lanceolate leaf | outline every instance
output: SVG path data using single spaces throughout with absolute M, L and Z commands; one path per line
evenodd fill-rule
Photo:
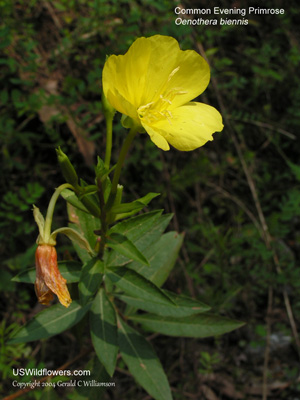
M 124 221 L 120 222 L 112 227 L 109 232 L 114 232 L 122 234 L 129 238 L 135 244 L 141 237 L 149 232 L 155 224 L 160 223 L 161 219 L 165 220 L 165 217 L 168 217 L 168 220 L 166 224 L 164 224 L 164 230 L 172 216 L 168 215 L 161 215 L 163 210 L 157 210 L 159 211 L 154 211 L 147 213 L 142 214 Z
M 90 299 L 96 292 L 103 278 L 104 267 L 102 261 L 96 258 L 93 258 L 84 264 L 81 273 L 79 285 L 80 303 L 83 305 L 87 303 Z
M 143 315 L 135 315 L 130 317 L 131 320 L 141 323 L 144 327 L 152 331 L 161 333 L 169 336 L 192 337 L 201 338 L 219 335 L 229 332 L 244 325 L 244 323 L 239 321 L 233 320 L 227 318 L 211 315 L 195 315 L 181 318 L 165 317 L 152 314 L 145 314 Z
M 157 193 L 148 193 L 147 195 L 141 198 L 129 203 L 125 203 L 116 205 L 111 208 L 111 212 L 115 214 L 125 213 L 133 211 L 137 212 L 143 209 L 151 200 L 160 195 Z
M 93 251 L 89 243 L 82 234 L 81 234 L 74 229 L 68 227 L 65 227 L 61 228 L 56 229 L 58 230 L 53 231 L 50 237 L 50 240 L 52 237 L 55 241 L 57 234 L 63 234 L 67 236 L 72 242 L 77 244 L 80 247 L 88 252 L 88 253 L 93 254 Z
M 90 305 L 83 307 L 77 302 L 73 301 L 70 306 L 66 308 L 60 304 L 57 304 L 44 310 L 38 314 L 23 327 L 19 330 L 15 336 L 9 340 L 9 343 L 22 343 L 47 338 L 60 333 L 70 328 L 81 320 L 88 310 Z
M 116 316 L 114 308 L 107 297 L 103 288 L 101 288 L 95 298 L 90 311 L 90 324 L 92 341 L 97 355 L 99 359 L 105 367 L 110 376 L 112 376 L 114 372 L 117 358 L 118 350 L 117 328 L 116 321 Z
M 151 247 L 154 242 L 158 240 L 160 236 L 167 226 L 172 217 L 172 214 L 165 215 L 161 215 L 162 211 L 154 211 L 137 216 L 121 222 L 115 225 L 109 232 L 116 232 L 125 235 L 137 247 L 140 252 L 144 253 L 145 249 Z M 110 265 L 124 265 L 129 262 L 129 259 L 112 251 L 107 264 Z
M 106 371 L 104 367 L 99 361 L 95 355 L 88 363 L 84 368 L 87 370 L 91 371 L 91 375 L 81 376 L 80 379 L 82 383 L 76 387 L 75 392 L 74 400 L 98 400 L 103 398 L 102 393 L 106 390 L 106 386 L 101 386 L 93 385 L 93 381 L 100 382 L 104 382 L 109 384 L 110 378 Z
M 127 325 L 120 319 L 118 319 L 118 331 L 119 343 L 122 356 L 131 373 L 140 385 L 156 400 L 172 400 L 172 396 L 166 376 L 160 362 L 151 345 L 146 339 L 133 329 Z
M 107 271 L 107 275 L 116 286 L 124 291 L 125 293 L 137 298 L 140 298 L 147 301 L 153 301 L 159 304 L 166 305 L 174 304 L 172 300 L 160 289 L 154 284 L 140 275 L 135 272 L 124 267 L 116 267 L 118 268 L 113 268 Z
M 106 243 L 108 247 L 112 248 L 117 252 L 129 258 L 129 259 L 137 261 L 145 265 L 149 265 L 148 261 L 147 260 L 144 256 L 129 239 L 125 236 L 121 234 L 117 233 L 111 233 Z
M 186 296 L 178 296 L 168 291 L 163 290 L 168 296 L 170 298 L 174 301 L 175 305 L 162 305 L 157 303 L 153 301 L 147 301 L 142 299 L 138 299 L 131 296 L 125 295 L 115 295 L 119 298 L 125 302 L 129 305 L 133 307 L 159 315 L 164 316 L 183 317 L 195 314 L 206 312 L 211 308 L 204 304 Z
M 78 282 L 79 280 L 80 275 L 82 267 L 82 263 L 77 262 L 73 261 L 60 261 L 62 262 L 58 262 L 58 267 L 62 275 L 67 281 L 67 283 L 71 283 Z M 36 274 L 36 270 L 35 268 L 31 268 L 16 275 L 13 279 L 11 280 L 16 282 L 31 283 L 33 284 L 35 282 Z
M 66 189 L 61 192 L 62 197 L 69 203 L 74 207 L 86 213 L 88 213 L 88 211 L 86 208 L 74 193 L 74 192 L 68 189 Z
M 70 227 L 74 229 L 84 236 L 88 242 L 91 247 L 94 251 L 97 240 L 97 236 L 94 234 L 94 230 L 99 230 L 101 225 L 100 224 L 100 219 L 95 217 L 90 214 L 84 212 L 68 204 L 67 208 L 70 222 Z M 85 262 L 91 259 L 91 255 L 87 251 L 83 249 L 75 242 L 73 242 L 74 247 L 78 255 L 83 262 Z
M 144 251 L 144 253 L 150 263 L 150 267 L 145 267 L 140 264 L 135 262 L 128 265 L 129 268 L 134 270 L 145 277 L 153 282 L 158 286 L 160 286 L 165 282 L 169 275 L 175 263 L 184 238 L 183 234 L 179 234 L 175 232 L 169 232 L 161 236 L 161 237 L 157 242 Z

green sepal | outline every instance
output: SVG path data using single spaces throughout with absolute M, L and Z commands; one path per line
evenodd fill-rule
M 45 227 L 45 221 L 44 217 L 40 211 L 39 208 L 34 205 L 33 206 L 33 213 L 34 219 L 38 227 L 39 231 L 39 235 L 37 239 L 37 244 L 46 243 L 51 245 L 55 245 L 57 241 L 53 240 L 46 240 L 45 237 L 45 231 L 44 233 Z
M 128 116 L 124 114 L 122 114 L 121 121 L 122 126 L 127 129 L 131 129 L 135 127 L 139 128 L 138 129 L 138 133 L 144 133 L 145 131 L 145 129 L 139 124 L 137 120 L 135 120 Z
M 44 217 L 41 213 L 39 209 L 39 208 L 34 205 L 33 206 L 33 214 L 35 221 L 38 226 L 39 232 L 41 236 L 45 233 L 44 232 L 45 221 Z
M 95 297 L 90 312 L 90 320 L 91 336 L 94 348 L 99 359 L 104 366 L 109 375 L 113 376 L 115 370 L 118 352 L 119 348 L 118 343 L 117 332 L 116 315 L 115 310 L 112 304 L 109 300 L 103 288 L 101 288 Z

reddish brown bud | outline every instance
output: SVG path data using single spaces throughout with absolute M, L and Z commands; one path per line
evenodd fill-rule
M 63 278 L 58 268 L 57 259 L 57 255 L 55 247 L 47 244 L 42 244 L 37 247 L 35 255 L 36 265 L 36 274 L 35 289 L 38 299 L 41 304 L 48 305 L 53 299 L 53 293 L 57 295 L 60 302 L 64 307 L 69 307 L 72 301 L 66 284 L 66 279 Z

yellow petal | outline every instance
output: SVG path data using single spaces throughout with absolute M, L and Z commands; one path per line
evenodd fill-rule
M 147 38 L 142 37 L 136 40 L 125 55 L 108 57 L 103 70 L 103 88 L 105 95 L 115 109 L 135 119 L 137 118 L 136 110 L 141 106 L 151 106 L 159 109 L 169 107 L 174 108 L 193 99 L 203 92 L 207 86 L 210 78 L 209 66 L 199 54 L 192 50 L 184 51 L 180 50 L 178 43 L 174 38 L 166 36 L 157 35 Z
M 141 105 L 154 101 L 158 98 L 161 90 L 173 68 L 179 48 L 177 41 L 170 37 L 158 35 L 149 38 L 139 38 L 133 43 L 125 55 L 115 56 L 109 57 L 104 66 L 103 73 L 103 89 L 106 96 L 112 105 L 119 111 L 134 118 L 135 116 L 129 108 L 124 112 L 124 99 L 134 106 L 135 110 Z M 122 111 L 118 108 L 122 103 L 123 107 Z
M 167 117 L 156 122 L 148 126 L 144 126 L 151 139 L 154 134 L 159 135 L 165 139 L 170 144 L 177 149 L 183 151 L 190 151 L 202 146 L 208 141 L 213 139 L 212 134 L 217 131 L 221 131 L 223 128 L 222 118 L 219 112 L 215 108 L 202 103 L 192 102 L 177 108 L 169 112 Z
M 210 79 L 210 71 L 208 63 L 196 52 L 192 50 L 182 51 L 180 50 L 177 54 L 175 65 L 175 67 L 168 78 L 164 89 L 161 94 L 161 98 L 171 102 L 169 107 L 167 108 L 171 110 L 188 102 L 194 99 L 206 89 Z
M 170 147 L 166 139 L 158 132 L 156 130 L 151 128 L 152 127 L 145 124 L 143 124 L 143 126 L 149 135 L 152 142 L 159 148 L 165 151 L 166 151 L 170 149 Z
M 124 66 L 121 58 L 126 56 L 114 56 L 109 57 L 104 66 L 102 79 L 103 81 L 103 90 L 106 97 L 110 104 L 118 111 L 134 119 L 138 118 L 134 102 L 130 102 L 128 88 L 125 80 L 124 71 Z

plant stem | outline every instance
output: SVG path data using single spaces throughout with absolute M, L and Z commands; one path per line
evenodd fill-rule
M 101 179 L 97 178 L 98 192 L 99 200 L 101 212 L 100 220 L 101 222 L 101 238 L 100 245 L 98 253 L 99 259 L 101 260 L 103 256 L 106 242 L 107 226 L 104 195 L 103 190 Z
M 138 127 L 134 125 L 130 130 L 125 140 L 121 149 L 118 161 L 115 170 L 112 183 L 111 191 L 107 204 L 107 208 L 109 209 L 112 205 L 117 193 L 117 188 L 121 172 L 125 159 L 126 155 L 131 144 L 138 131 Z
M 60 185 L 55 191 L 52 196 L 48 207 L 45 221 L 44 232 L 44 238 L 46 242 L 50 240 L 49 239 L 51 235 L 51 228 L 54 210 L 56 202 L 59 196 L 63 190 L 69 188 L 74 190 L 74 188 L 71 184 L 67 183 Z
M 111 157 L 112 145 L 112 132 L 113 118 L 113 114 L 112 116 L 111 114 L 106 117 L 106 146 L 105 161 L 104 163 L 107 170 L 109 169 Z

